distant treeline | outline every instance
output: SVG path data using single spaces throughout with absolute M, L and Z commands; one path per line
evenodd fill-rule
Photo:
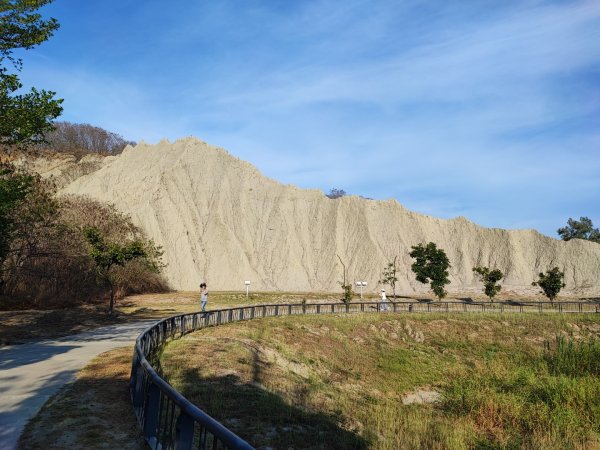
M 94 153 L 104 155 L 113 155 L 121 153 L 127 145 L 135 145 L 135 142 L 126 140 L 120 135 L 89 124 L 80 124 L 68 122 L 54 122 L 55 129 L 44 136 L 47 143 L 39 144 L 37 148 L 54 152 L 74 154 L 80 156 L 90 153 Z

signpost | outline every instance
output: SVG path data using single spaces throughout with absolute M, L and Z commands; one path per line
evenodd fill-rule
M 356 287 L 357 285 L 360 289 L 360 297 L 362 300 L 363 296 L 363 287 L 365 287 L 367 286 L 367 282 L 365 281 L 356 281 Z

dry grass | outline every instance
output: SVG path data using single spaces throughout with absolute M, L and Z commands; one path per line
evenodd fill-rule
M 572 382 L 566 378 L 550 374 L 543 361 L 544 343 L 557 335 L 568 335 L 579 341 L 600 337 L 600 318 L 589 316 L 472 316 L 390 315 L 312 316 L 259 320 L 206 329 L 169 344 L 162 355 L 162 369 L 170 382 L 194 402 L 255 445 L 277 448 L 373 448 L 382 449 L 415 448 L 590 448 L 600 443 L 600 384 L 597 377 L 585 375 Z M 402 398 L 417 389 L 442 393 L 442 403 L 403 405 Z

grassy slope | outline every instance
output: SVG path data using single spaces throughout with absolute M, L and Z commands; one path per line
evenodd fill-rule
M 600 335 L 600 318 L 594 316 L 482 315 L 399 315 L 398 314 L 278 318 L 253 321 L 204 330 L 168 344 L 162 359 L 163 370 L 171 383 L 194 402 L 255 445 L 279 448 L 371 448 L 386 449 L 409 448 L 589 448 L 600 446 L 600 367 L 592 362 L 600 359 L 600 346 L 591 347 L 571 360 L 563 358 L 556 363 L 555 335 L 567 335 L 586 342 Z M 418 389 L 443 393 L 441 402 L 431 405 L 403 405 L 404 395 Z M 589 369 L 581 370 L 579 361 L 592 361 Z M 550 351 L 545 350 L 545 340 L 553 343 Z

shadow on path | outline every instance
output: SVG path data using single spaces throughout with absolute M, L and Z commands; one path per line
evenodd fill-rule
M 74 377 L 76 370 L 65 370 L 57 373 L 45 375 L 41 384 L 36 386 L 28 385 L 21 386 L 21 389 L 11 389 L 9 394 L 6 382 L 17 386 L 20 380 L 18 376 L 4 377 L 0 374 L 0 382 L 3 386 L 2 399 L 2 408 L 0 411 L 0 450 L 11 450 L 15 448 L 21 431 L 28 419 L 36 413 L 46 400 L 50 396 L 57 390 Z
M 78 345 L 57 345 L 49 341 L 45 341 L 33 344 L 25 344 L 14 346 L 0 348 L 0 370 L 5 370 L 12 369 L 16 367 L 23 367 L 23 370 L 27 370 L 24 366 L 36 363 L 53 357 L 59 354 L 65 353 L 73 349 L 78 347 Z M 2 372 L 0 372 L 0 380 L 2 380 Z

